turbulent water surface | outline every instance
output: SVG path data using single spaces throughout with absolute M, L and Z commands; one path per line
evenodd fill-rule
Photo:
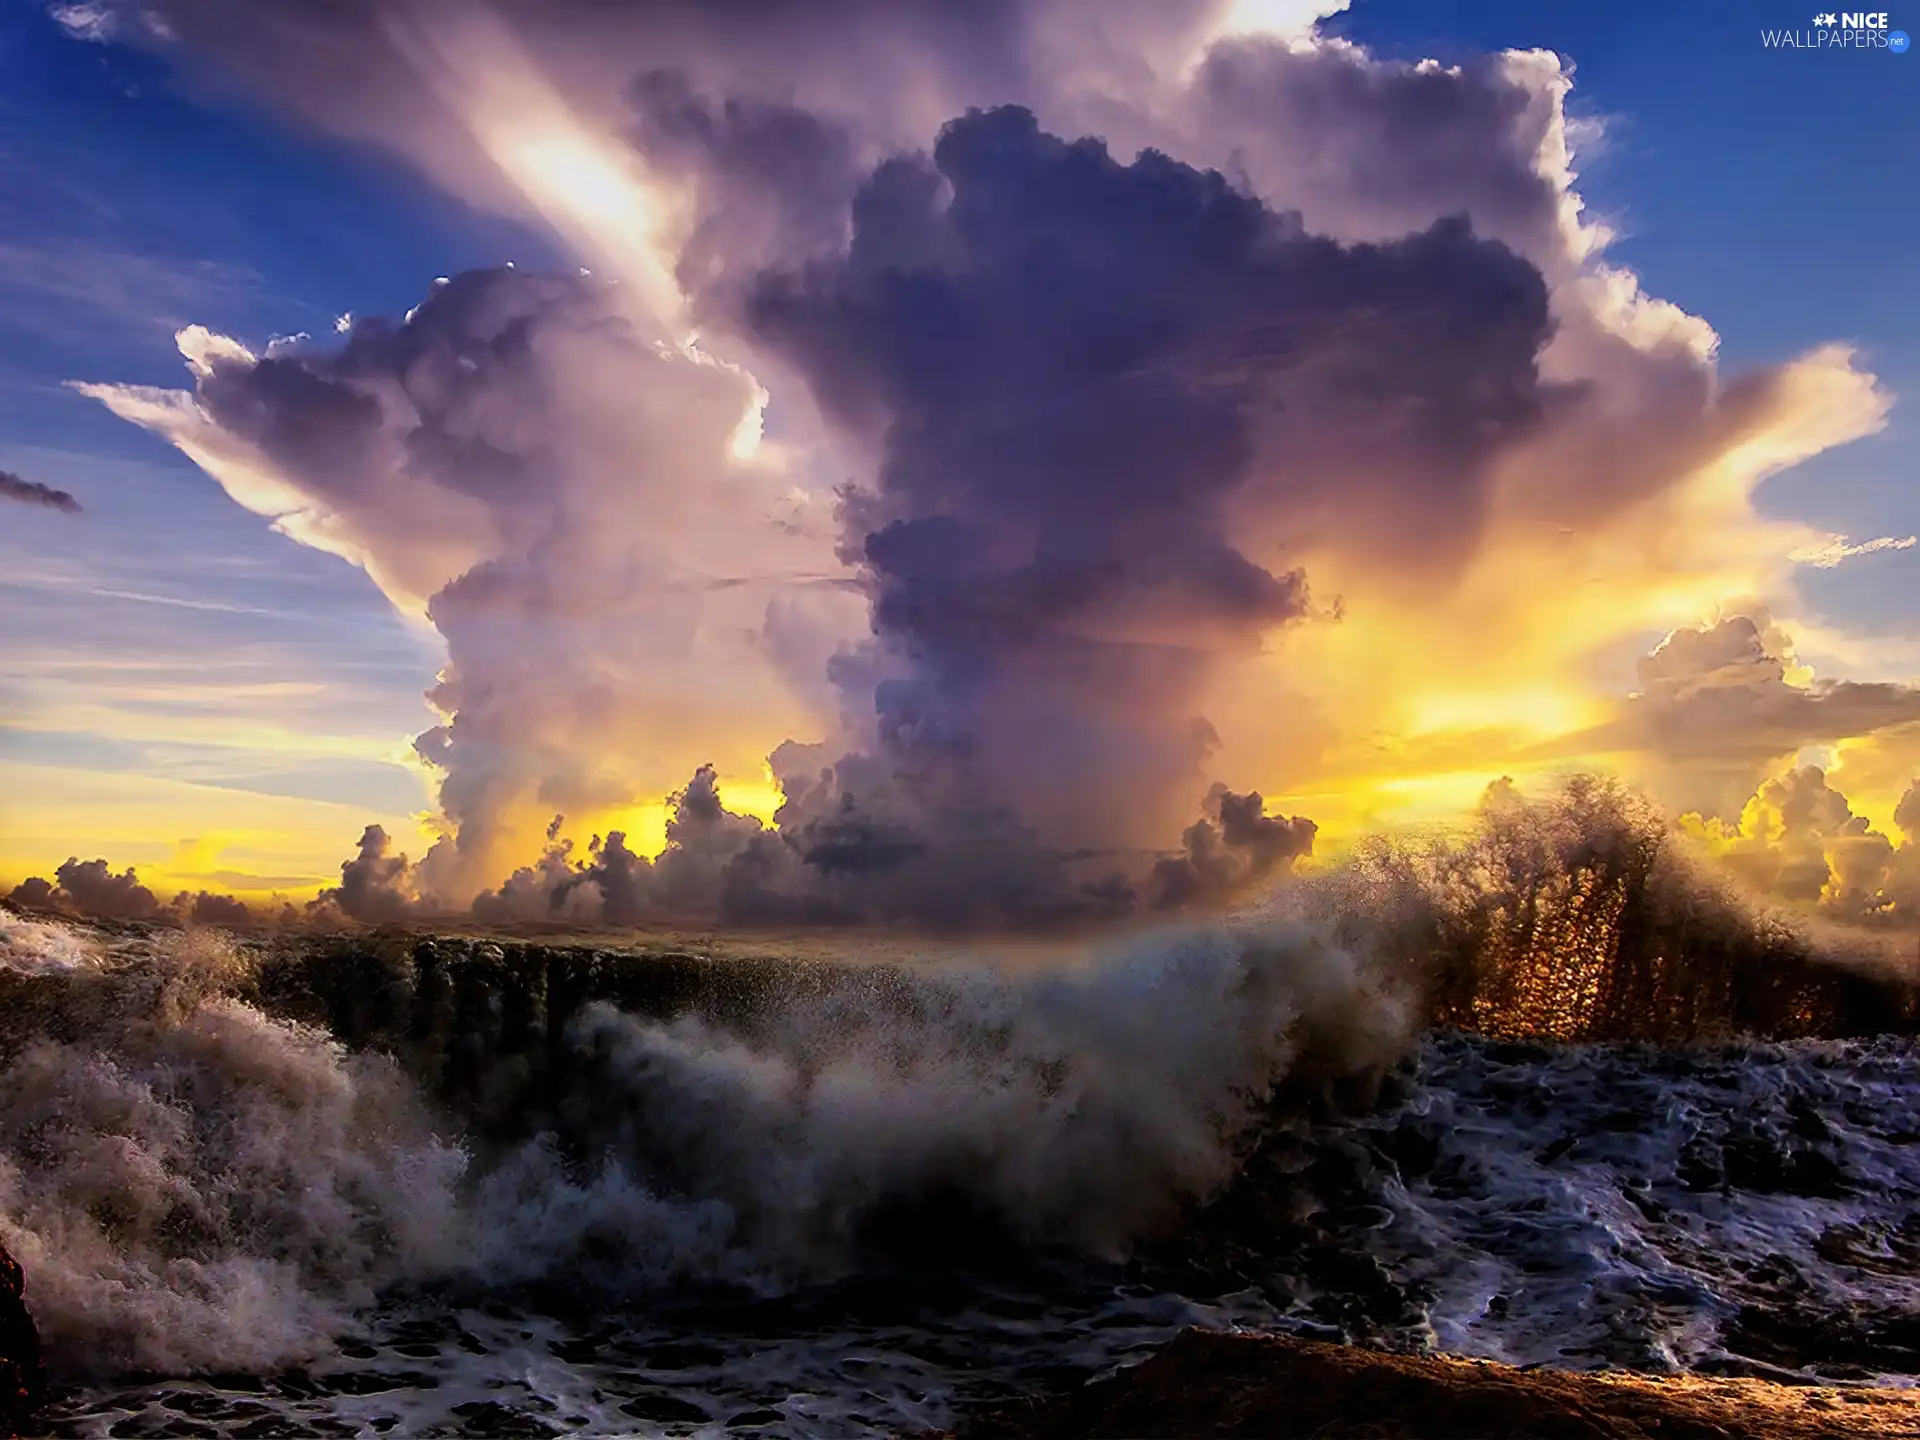
M 1084 964 L 1013 974 L 982 965 L 736 967 L 444 943 L 386 959 L 266 958 L 209 935 L 112 936 L 0 914 L 0 1236 L 22 1261 L 61 1388 L 56 1434 L 894 1434 L 950 1424 L 971 1405 L 1103 1374 L 1200 1322 L 1559 1364 L 1907 1381 L 1920 1371 L 1920 1049 L 1904 1037 L 1645 1048 L 1503 1043 L 1420 1029 L 1390 979 L 1308 929 L 1259 918 L 1136 940 Z

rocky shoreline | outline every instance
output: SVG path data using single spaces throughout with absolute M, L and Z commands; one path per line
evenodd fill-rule
M 979 1417 L 958 1433 L 965 1440 L 1146 1440 L 1150 1437 L 1311 1437 L 1315 1440 L 1689 1440 L 1864 1440 L 1868 1437 L 1920 1437 L 1920 1391 L 1859 1387 L 1796 1386 L 1758 1380 L 1571 1373 L 1446 1357 L 1414 1357 L 1284 1337 L 1259 1337 L 1190 1330 L 1137 1367 L 1064 1396 L 1006 1406 Z
M 45 1377 L 38 1331 L 24 1303 L 24 1274 L 21 1266 L 5 1247 L 0 1245 L 0 1433 L 15 1435 L 44 1401 Z

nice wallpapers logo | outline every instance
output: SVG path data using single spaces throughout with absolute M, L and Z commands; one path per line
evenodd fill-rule
M 1882 50 L 1895 54 L 1904 54 L 1910 47 L 1910 38 L 1906 31 L 1890 28 L 1888 12 L 1821 12 L 1812 17 L 1811 28 L 1800 30 L 1762 30 L 1763 47 L 1767 49 L 1844 51 L 1851 50 Z

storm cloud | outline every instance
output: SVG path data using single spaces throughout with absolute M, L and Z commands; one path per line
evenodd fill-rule
M 1548 329 L 1545 290 L 1532 266 L 1454 221 L 1386 246 L 1339 246 L 1207 173 L 1150 152 L 1122 165 L 1097 141 L 1051 137 L 1022 109 L 974 113 L 945 128 L 930 157 L 883 164 L 854 199 L 852 242 L 843 257 L 764 280 L 750 300 L 750 323 L 799 365 L 827 412 L 881 453 L 874 483 L 843 498 L 842 552 L 868 589 L 875 644 L 841 673 L 863 705 L 869 680 L 878 744 L 915 765 L 971 765 L 1027 818 L 1066 845 L 1148 843 L 1190 810 L 1212 731 L 1197 707 L 1210 670 L 1310 612 L 1306 576 L 1284 562 L 1291 528 L 1359 490 L 1392 497 L 1431 559 L 1470 542 L 1489 456 L 1535 421 L 1542 405 L 1534 359 Z
M 74 856 L 59 866 L 51 883 L 40 877 L 32 877 L 15 888 L 8 897 L 14 903 L 31 908 L 45 909 L 109 920 L 146 920 L 158 917 L 164 908 L 153 892 L 139 881 L 132 866 L 116 874 L 105 859 L 82 861 Z

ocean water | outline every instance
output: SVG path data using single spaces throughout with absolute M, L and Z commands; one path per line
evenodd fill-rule
M 1139 1359 L 1188 1325 L 1279 1331 L 1544 1364 L 1907 1384 L 1920 1372 L 1920 1047 L 1905 1037 L 1661 1046 L 1511 1043 L 1424 1029 L 1389 967 L 1301 921 L 1268 913 L 1136 938 L 1064 963 L 1012 971 L 969 962 L 728 970 L 704 989 L 641 958 L 543 961 L 535 991 L 507 951 L 466 942 L 386 963 L 321 996 L 338 959 L 308 959 L 297 986 L 262 953 L 209 933 L 112 935 L 0 914 L 0 1237 L 24 1265 L 58 1389 L 48 1426 L 57 1435 L 897 1435 L 949 1426 L 974 1406 L 1088 1380 Z

